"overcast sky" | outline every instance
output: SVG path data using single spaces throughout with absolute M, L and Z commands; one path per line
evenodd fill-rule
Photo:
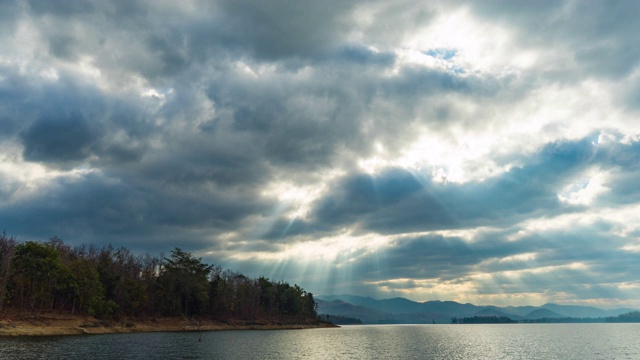
M 640 21 L 639 1 L 402 1 L 94 0 L 3 0 L 0 9 L 0 228 L 22 241 L 59 237 L 73 246 L 85 243 L 122 245 L 138 253 L 166 254 L 176 245 L 207 261 L 248 274 L 296 283 L 315 294 L 354 294 L 386 298 L 400 296 L 420 301 L 436 299 L 499 305 L 588 304 L 603 307 L 640 306 Z

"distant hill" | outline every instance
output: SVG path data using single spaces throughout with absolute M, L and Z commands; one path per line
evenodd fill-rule
M 485 308 L 472 315 L 478 317 L 507 317 L 513 320 L 521 320 L 522 318 L 521 316 L 507 313 L 496 309 L 494 308 Z
M 596 318 L 601 317 L 616 316 L 636 310 L 634 309 L 621 309 L 605 310 L 593 307 L 587 306 L 565 305 L 561 305 L 549 303 L 548 304 L 542 305 L 541 308 L 547 309 L 558 313 L 568 317 L 584 318 L 588 317 Z
M 524 319 L 529 320 L 543 319 L 545 318 L 549 319 L 562 318 L 568 317 L 547 309 L 542 308 L 544 309 L 537 309 L 524 316 Z
M 351 295 L 330 295 L 328 296 L 320 296 L 316 298 L 328 301 L 339 300 L 355 305 L 364 307 L 378 311 L 394 314 L 429 313 L 444 314 L 449 314 L 453 313 L 467 315 L 471 315 L 485 308 L 471 304 L 463 304 L 452 301 L 429 301 L 421 303 L 404 298 L 395 298 L 378 300 L 370 297 L 366 297 Z
M 423 308 L 421 303 L 416 302 L 403 298 L 396 298 L 379 300 L 368 297 L 349 295 L 333 295 L 320 297 L 318 298 L 329 301 L 335 300 L 339 300 L 358 306 L 364 307 L 381 312 L 396 314 L 422 312 Z
M 390 315 L 376 310 L 351 304 L 341 300 L 325 301 L 317 297 L 315 300 L 318 306 L 317 310 L 318 314 L 322 314 L 342 316 L 360 319 L 364 323 L 378 323 L 382 320 L 387 320 L 391 318 Z
M 317 310 L 318 314 L 341 316 L 360 319 L 365 324 L 426 324 L 435 322 L 438 323 L 447 323 L 451 321 L 449 315 L 422 313 L 418 312 L 414 313 L 392 313 L 355 305 L 339 300 L 325 301 L 318 297 L 315 299 L 318 306 Z
M 453 301 L 435 301 L 417 302 L 404 298 L 378 299 L 367 297 L 344 294 L 339 295 L 315 296 L 318 303 L 318 313 L 358 318 L 365 324 L 394 323 L 402 324 L 411 323 L 450 323 L 452 318 L 479 317 L 508 317 L 515 321 L 524 320 L 575 318 L 599 318 L 612 317 L 633 311 L 635 309 L 623 309 L 605 310 L 588 306 L 548 304 L 539 307 L 533 306 L 509 306 L 505 307 L 493 306 L 480 306 L 467 303 L 463 304 Z
M 363 323 L 360 319 L 349 317 L 338 315 L 334 315 L 322 314 L 318 316 L 321 321 L 327 322 L 338 325 L 356 325 L 363 324 Z
M 530 313 L 531 312 L 539 308 L 540 307 L 530 306 L 510 306 L 504 307 L 490 306 L 486 306 L 489 308 L 494 308 L 504 312 L 507 314 L 519 316 L 523 317 Z

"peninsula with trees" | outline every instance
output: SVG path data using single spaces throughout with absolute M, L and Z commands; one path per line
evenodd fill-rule
M 84 245 L 73 248 L 56 237 L 44 242 L 29 241 L 19 242 L 13 237 L 0 233 L 0 335 L 44 335 L 152 331 L 211 330 L 226 329 L 266 329 L 324 327 L 332 325 L 317 318 L 314 296 L 299 286 L 280 281 L 276 282 L 264 277 L 252 278 L 236 272 L 205 263 L 188 252 L 175 248 L 169 256 L 136 255 L 124 247 L 115 249 L 111 246 Z

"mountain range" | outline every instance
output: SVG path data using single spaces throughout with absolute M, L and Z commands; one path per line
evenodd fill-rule
M 464 304 L 453 301 L 435 301 L 417 302 L 404 298 L 379 299 L 345 294 L 337 295 L 316 296 L 319 314 L 337 315 L 359 319 L 365 324 L 379 324 L 383 323 L 392 324 L 451 323 L 451 318 L 459 318 L 479 316 L 504 316 L 516 320 L 533 320 L 545 318 L 598 318 L 618 316 L 636 310 L 624 308 L 607 310 L 589 306 L 563 305 L 550 303 L 540 306 L 509 306 L 505 307 L 493 306 L 479 306 L 468 303 Z

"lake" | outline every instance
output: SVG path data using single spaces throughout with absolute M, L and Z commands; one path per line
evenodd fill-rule
M 58 337 L 38 337 L 0 338 L 0 359 L 640 359 L 640 324 L 481 324 L 477 325 L 363 325 L 321 329 L 260 331 L 178 332 L 93 335 Z

